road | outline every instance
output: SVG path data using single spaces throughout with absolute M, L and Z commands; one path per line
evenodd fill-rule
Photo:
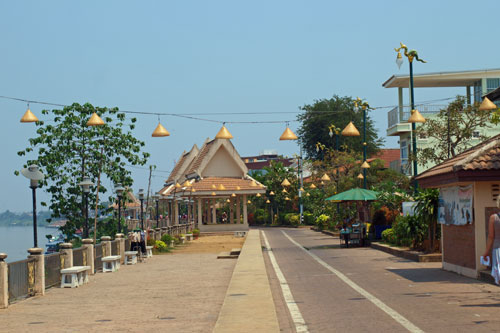
M 285 332 L 447 332 L 485 332 L 500 331 L 500 288 L 442 270 L 441 263 L 416 263 L 369 248 L 340 248 L 338 239 L 308 229 L 262 228 L 263 247 L 269 246 L 270 250 L 266 251 L 265 259 L 281 330 Z

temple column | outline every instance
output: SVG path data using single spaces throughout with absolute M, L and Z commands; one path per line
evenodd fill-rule
M 174 225 L 178 225 L 179 223 L 179 205 L 176 199 L 174 198 L 173 202 L 174 206 Z
M 198 228 L 202 225 L 202 199 L 200 198 L 198 198 L 197 203 L 198 204 L 197 208 L 197 212 Z
M 234 224 L 234 198 L 232 197 L 230 198 L 229 209 L 229 222 L 230 224 Z
M 241 222 L 241 210 L 240 195 L 237 195 L 236 200 L 236 219 L 235 223 L 238 224 L 242 223 Z
M 213 199 L 212 202 L 213 206 L 212 207 L 212 223 L 215 224 L 217 223 L 216 210 L 216 199 Z

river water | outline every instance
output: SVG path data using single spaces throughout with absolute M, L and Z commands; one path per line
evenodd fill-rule
M 0 226 L 0 252 L 6 253 L 8 256 L 6 261 L 9 262 L 25 259 L 29 255 L 27 251 L 28 249 L 33 247 L 34 243 L 33 238 L 33 226 Z M 43 248 L 45 253 L 45 246 L 48 242 L 46 235 L 50 234 L 55 236 L 59 234 L 58 228 L 37 227 L 38 241 L 38 247 Z

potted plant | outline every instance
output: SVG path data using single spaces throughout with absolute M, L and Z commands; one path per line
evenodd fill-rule
M 193 229 L 192 232 L 194 239 L 198 239 L 200 232 L 200 230 L 198 229 Z

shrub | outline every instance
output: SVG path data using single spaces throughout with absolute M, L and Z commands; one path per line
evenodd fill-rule
M 387 243 L 392 244 L 396 244 L 394 232 L 395 231 L 391 228 L 387 229 L 382 232 L 382 240 Z
M 304 224 L 309 225 L 314 225 L 314 215 L 312 213 L 308 212 L 304 212 L 303 215 L 304 220 Z
M 194 229 L 193 228 L 192 233 L 194 236 L 199 236 L 200 232 L 200 230 L 198 229 Z
M 328 221 L 330 218 L 329 216 L 325 214 L 320 214 L 322 215 L 318 216 L 315 222 L 316 225 L 319 230 L 323 230 L 327 227 Z
M 259 208 L 259 209 L 256 210 L 254 216 L 254 221 L 255 223 L 260 225 L 265 224 L 268 220 L 269 222 L 269 215 L 267 211 Z
M 154 246 L 155 244 L 155 240 L 151 238 L 150 238 L 148 239 L 147 240 L 147 246 Z
M 398 217 L 393 227 L 395 236 L 395 241 L 398 245 L 409 246 L 414 248 L 418 248 L 422 243 L 427 232 L 427 224 L 420 219 L 416 216 L 407 215 Z
M 158 240 L 154 242 L 154 249 L 158 252 L 167 252 L 168 250 L 168 248 L 164 241 L 159 240 L 158 242 Z
M 168 234 L 164 234 L 161 238 L 161 241 L 168 245 L 170 244 L 173 239 L 174 241 L 174 237 Z
M 293 226 L 298 226 L 300 222 L 300 216 L 299 214 L 291 213 L 292 214 L 287 214 L 288 218 L 288 223 Z

